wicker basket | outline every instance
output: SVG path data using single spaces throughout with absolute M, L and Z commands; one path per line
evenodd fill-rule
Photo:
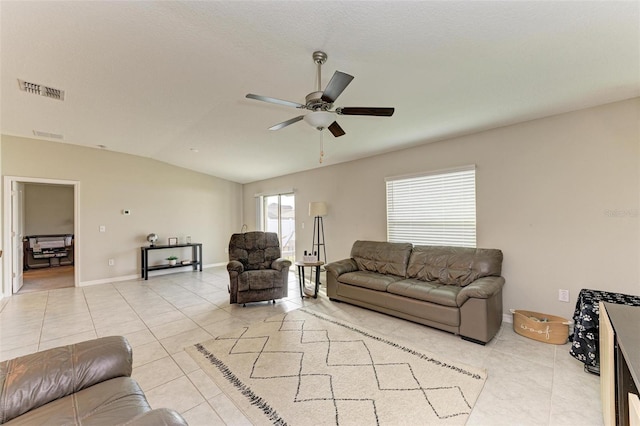
M 567 343 L 571 321 L 561 317 L 523 310 L 511 310 L 513 317 L 513 327 L 515 332 L 521 335 L 531 339 L 546 343 L 561 345 Z

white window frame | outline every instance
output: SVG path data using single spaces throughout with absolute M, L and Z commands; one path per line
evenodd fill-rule
M 456 246 L 465 247 L 476 247 L 476 165 L 386 178 L 387 212 L 387 242 L 409 242 L 419 245 Z

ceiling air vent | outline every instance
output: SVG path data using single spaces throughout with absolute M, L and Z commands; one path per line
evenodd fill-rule
M 25 81 L 18 79 L 20 89 L 26 92 L 46 97 L 63 101 L 65 92 L 62 90 L 50 87 L 45 86 L 35 83 Z
M 50 133 L 51 132 L 46 132 L 35 130 L 33 130 L 33 134 L 36 136 L 41 137 L 53 139 L 60 139 L 60 140 L 64 139 L 64 136 L 60 134 Z

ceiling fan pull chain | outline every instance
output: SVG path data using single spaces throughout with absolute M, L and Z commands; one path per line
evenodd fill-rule
M 323 148 L 323 131 L 320 131 L 320 152 L 319 163 L 322 164 L 323 162 L 324 151 Z

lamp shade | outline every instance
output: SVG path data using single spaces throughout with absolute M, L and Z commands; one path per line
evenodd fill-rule
M 318 216 L 326 216 L 327 214 L 327 204 L 324 202 L 310 202 L 309 205 L 309 216 L 315 217 Z
M 326 111 L 314 111 L 309 113 L 304 116 L 304 120 L 313 127 L 317 129 L 322 129 L 326 128 L 332 124 L 335 120 L 334 114 Z

